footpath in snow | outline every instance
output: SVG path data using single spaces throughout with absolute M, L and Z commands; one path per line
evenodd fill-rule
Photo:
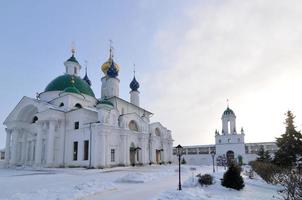
M 214 174 L 215 178 L 215 184 L 207 187 L 200 187 L 196 182 L 195 175 L 199 173 L 211 173 L 212 168 L 208 166 L 199 167 L 186 165 L 182 166 L 183 191 L 177 191 L 178 179 L 178 167 L 175 165 L 167 165 L 164 166 L 126 167 L 121 167 L 101 170 L 97 169 L 90 170 L 82 169 L 59 169 L 55 168 L 47 169 L 0 169 L 0 200 L 80 200 L 120 200 L 128 199 L 135 200 L 169 200 L 167 199 L 180 200 L 225 199 L 244 200 L 257 199 L 262 200 L 273 199 L 274 194 L 276 196 L 278 187 L 267 184 L 259 178 L 251 180 L 245 177 L 245 187 L 242 191 L 237 191 L 225 188 L 220 185 L 220 179 L 223 174 L 223 169 L 219 169 L 219 172 Z

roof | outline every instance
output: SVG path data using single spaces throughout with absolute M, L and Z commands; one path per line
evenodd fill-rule
M 95 95 L 91 88 L 86 81 L 82 80 L 80 77 L 72 75 L 67 74 L 59 76 L 49 83 L 45 89 L 44 92 L 53 91 L 63 91 L 69 88 L 68 91 L 64 91 L 66 92 L 70 92 L 72 90 L 68 87 L 74 88 L 78 90 L 81 94 L 85 94 L 90 96 L 95 97 Z M 74 89 L 73 89 L 74 93 L 76 93 Z
M 128 104 L 133 106 L 137 108 L 142 110 L 147 113 L 153 115 L 153 113 L 138 106 L 136 106 L 136 105 L 129 102 L 119 97 L 115 96 L 108 98 L 108 100 L 116 98 L 115 99 L 121 100 L 119 101 L 124 101 L 125 103 L 129 103 Z
M 223 116 L 230 115 L 234 115 L 235 117 L 235 114 L 233 110 L 228 107 L 227 108 L 223 113 Z
M 79 63 L 75 57 L 73 53 L 72 55 L 67 61 L 75 62 L 75 63 L 79 64 Z

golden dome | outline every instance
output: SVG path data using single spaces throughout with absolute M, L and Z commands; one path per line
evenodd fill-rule
M 114 65 L 118 72 L 120 68 L 119 65 L 114 62 L 112 58 L 109 58 L 108 61 L 106 61 L 103 65 L 102 63 L 101 69 L 106 76 L 107 74 L 107 72 L 109 68 L 109 66 L 110 68 L 112 61 Z

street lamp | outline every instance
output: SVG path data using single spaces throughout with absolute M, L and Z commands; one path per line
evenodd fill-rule
M 88 168 L 90 169 L 92 168 L 91 164 L 92 165 L 91 161 L 92 147 L 92 124 L 100 123 L 100 121 L 94 121 L 96 122 L 92 122 L 84 123 L 84 125 L 88 125 L 89 124 L 90 137 L 89 138 L 89 164 Z
M 216 153 L 214 150 L 210 152 L 212 153 L 211 154 L 213 163 L 213 173 L 215 173 L 214 160 Z
M 178 157 L 179 163 L 179 181 L 178 190 L 182 190 L 181 185 L 181 158 L 183 147 L 179 144 L 176 148 L 176 153 Z

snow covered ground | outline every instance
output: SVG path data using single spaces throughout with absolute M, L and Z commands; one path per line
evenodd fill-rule
M 244 176 L 246 187 L 240 191 L 231 190 L 220 186 L 220 179 L 223 174 L 223 169 L 219 169 L 215 176 L 215 184 L 207 187 L 200 187 L 192 177 L 199 173 L 211 173 L 212 169 L 210 166 L 197 167 L 195 166 L 182 166 L 183 191 L 177 191 L 178 177 L 177 165 L 168 165 L 166 166 L 125 167 L 120 167 L 102 170 L 98 169 L 89 170 L 83 169 L 65 169 L 61 168 L 41 169 L 20 168 L 18 169 L 0 169 L 0 200 L 71 200 L 75 199 L 88 200 L 96 200 L 100 199 L 113 200 L 125 199 L 140 200 L 166 200 L 170 199 L 177 200 L 224 199 L 243 200 L 248 200 L 257 199 L 262 200 L 272 199 L 275 194 L 276 197 L 278 187 L 267 184 L 259 178 L 251 180 Z

